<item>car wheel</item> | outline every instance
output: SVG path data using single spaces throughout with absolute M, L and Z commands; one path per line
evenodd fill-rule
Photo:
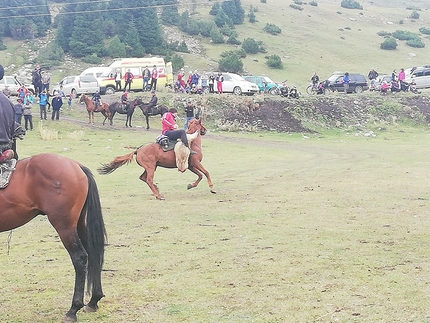
M 110 86 L 109 85 L 106 89 L 105 93 L 106 95 L 110 95 L 115 94 L 115 88 Z
M 356 86 L 355 90 L 353 91 L 356 93 L 362 93 L 363 91 L 363 90 L 362 86 Z
M 237 86 L 237 88 L 236 86 L 233 90 L 233 93 L 236 95 L 241 95 L 242 93 L 242 92 L 241 88 Z
M 78 94 L 76 90 L 74 89 L 72 89 L 71 93 L 73 97 L 73 98 L 77 98 L 78 96 Z
M 275 87 L 274 87 L 270 89 L 269 92 L 271 95 L 278 95 L 279 93 L 279 89 Z

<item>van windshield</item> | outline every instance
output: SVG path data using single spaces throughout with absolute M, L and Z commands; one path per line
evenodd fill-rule
M 111 76 L 115 73 L 115 69 L 111 69 L 107 68 L 99 77 L 113 77 Z

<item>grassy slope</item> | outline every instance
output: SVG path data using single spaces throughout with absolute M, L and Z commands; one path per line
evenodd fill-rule
M 250 5 L 259 9 L 256 15 L 258 22 L 254 24 L 247 22 L 236 27 L 240 40 L 250 37 L 263 42 L 268 51 L 267 54 L 250 55 L 243 60 L 245 69 L 252 74 L 262 74 L 270 76 L 274 80 L 279 81 L 287 79 L 289 83 L 305 87 L 314 69 L 318 72 L 321 78 L 327 77 L 335 70 L 355 72 L 366 74 L 373 67 L 384 73 L 390 73 L 393 69 L 397 69 L 428 64 L 428 47 L 417 49 L 406 46 L 404 42 L 400 42 L 397 51 L 384 51 L 379 48 L 383 38 L 376 34 L 380 31 L 393 32 L 398 29 L 419 33 L 419 27 L 430 27 L 426 22 L 429 14 L 427 10 L 420 11 L 420 20 L 413 22 L 406 18 L 412 12 L 406 9 L 407 5 L 398 1 L 390 1 L 389 8 L 380 1 L 372 5 L 366 2 L 361 2 L 365 10 L 353 10 L 341 8 L 340 1 L 318 1 L 318 6 L 303 5 L 304 11 L 296 10 L 288 6 L 294 1 L 276 0 L 268 0 L 267 4 L 252 0 L 245 0 L 241 3 L 248 14 Z M 219 54 L 224 50 L 232 50 L 235 46 L 214 46 L 203 39 L 206 50 L 206 55 L 213 60 L 218 60 Z M 264 56 L 276 54 L 282 58 L 285 66 L 284 70 L 271 70 L 266 67 Z M 185 55 L 186 63 L 197 68 L 210 69 L 205 58 L 197 62 L 195 56 Z M 267 23 L 273 23 L 282 29 L 282 33 L 278 36 L 272 36 L 261 31 Z M 429 3 L 422 1 L 415 1 L 412 5 L 422 8 L 428 7 Z M 200 8 L 199 14 L 192 17 L 198 18 L 205 18 L 205 8 Z M 410 57 L 408 53 L 415 53 L 417 57 Z M 405 21 L 403 25 L 397 24 L 401 20 Z M 252 61 L 257 58 L 258 62 Z M 424 38 L 424 42 L 429 40 Z

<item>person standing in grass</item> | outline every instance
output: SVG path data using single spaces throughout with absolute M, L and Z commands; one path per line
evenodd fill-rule
M 33 130 L 32 111 L 32 105 L 29 100 L 24 105 L 23 109 L 23 113 L 25 125 L 25 130 L 29 130 L 29 126 L 31 131 L 32 130 Z
M 55 117 L 56 120 L 59 120 L 60 110 L 63 104 L 63 102 L 61 97 L 57 92 L 54 98 L 53 98 L 51 103 L 52 107 L 52 114 L 51 118 L 53 121 Z
M 348 93 L 350 80 L 349 74 L 347 71 L 344 75 L 343 79 L 342 80 L 344 91 L 345 95 L 346 94 Z
M 41 121 L 42 119 L 47 120 L 47 113 L 46 108 L 48 101 L 48 96 L 45 89 L 44 91 L 43 89 L 42 93 L 39 94 L 39 99 L 40 113 L 40 117 Z

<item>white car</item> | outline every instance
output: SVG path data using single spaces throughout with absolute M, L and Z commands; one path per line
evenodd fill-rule
M 6 87 L 6 85 L 11 92 L 11 95 L 17 95 L 18 93 L 18 89 L 24 84 L 18 80 L 16 76 L 4 76 L 0 81 L 0 91 L 3 91 Z M 34 88 L 32 85 L 26 85 L 25 83 L 26 88 L 33 94 L 35 93 Z
M 93 94 L 97 91 L 100 91 L 99 83 L 95 77 L 91 75 L 86 75 L 84 76 L 69 76 L 62 79 L 53 90 L 54 96 L 61 88 L 67 98 L 68 94 L 72 94 L 75 99 L 81 94 Z
M 422 67 L 414 69 L 409 75 L 406 75 L 405 80 L 406 83 L 411 83 L 413 79 L 416 83 L 416 88 L 419 89 L 426 88 L 430 88 L 430 67 L 429 66 L 425 67 Z
M 110 68 L 108 67 L 92 67 L 88 68 L 81 73 L 80 76 L 89 75 L 91 75 L 95 77 L 95 78 L 99 78 L 102 74 L 104 72 L 108 69 Z
M 232 73 L 222 73 L 224 80 L 222 86 L 224 93 L 232 93 L 236 95 L 246 94 L 247 95 L 253 95 L 259 92 L 258 86 L 254 83 L 247 81 L 239 75 Z M 213 72 L 215 78 L 218 74 L 218 72 Z M 214 85 L 214 89 L 216 92 L 216 81 Z M 206 73 L 208 76 L 212 73 Z

